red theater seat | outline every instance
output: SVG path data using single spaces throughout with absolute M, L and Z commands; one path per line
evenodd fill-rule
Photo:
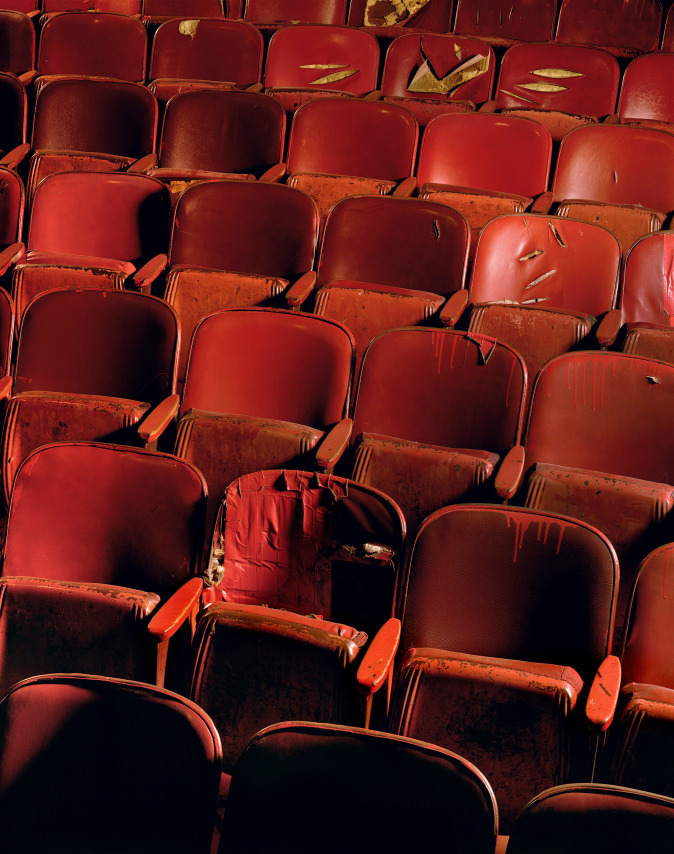
M 454 31 L 460 34 L 474 36 L 500 48 L 506 48 L 519 41 L 544 42 L 552 39 L 557 10 L 555 0 L 487 0 L 457 0 L 457 10 Z
M 623 0 L 618 6 L 611 0 L 594 0 L 589 4 L 584 0 L 561 0 L 555 40 L 563 43 L 598 45 L 618 56 L 633 56 L 638 53 L 658 49 L 663 12 L 660 0 Z

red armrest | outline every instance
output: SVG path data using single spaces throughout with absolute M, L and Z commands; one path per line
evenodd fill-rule
M 545 191 L 536 198 L 530 208 L 530 212 L 535 213 L 546 214 L 550 212 L 553 204 L 553 196 L 551 191 Z
M 148 631 L 160 642 L 173 636 L 183 623 L 188 619 L 199 603 L 203 588 L 203 582 L 201 578 L 196 577 L 189 580 L 158 609 L 148 624 Z
M 7 168 L 15 169 L 22 160 L 29 154 L 31 147 L 29 143 L 23 143 L 8 151 L 0 160 L 0 165 Z
M 18 75 L 18 79 L 25 87 L 36 78 L 37 74 L 37 69 L 32 69 Z
M 245 88 L 245 91 L 259 93 L 263 92 L 264 88 L 263 84 L 260 81 L 255 83 L 251 84 Z
M 282 162 L 276 164 L 268 169 L 260 176 L 259 180 L 263 182 L 273 183 L 277 183 L 286 175 L 286 164 Z
M 297 281 L 286 290 L 285 295 L 286 300 L 289 306 L 293 308 L 299 308 L 306 300 L 315 287 L 316 279 L 316 272 L 310 271 L 301 276 Z
M 157 154 L 151 153 L 138 159 L 128 167 L 126 171 L 130 173 L 142 173 L 157 166 L 158 159 Z
M 333 468 L 344 452 L 349 442 L 353 428 L 353 421 L 349 418 L 344 418 L 333 427 L 324 437 L 319 447 L 316 457 L 316 463 L 318 467 L 325 470 Z
M 525 459 L 525 448 L 521 445 L 515 445 L 506 455 L 503 459 L 499 467 L 495 477 L 494 485 L 497 495 L 503 500 L 507 500 L 515 493 L 519 486 L 523 475 Z
M 622 312 L 618 309 L 612 309 L 606 313 L 596 328 L 595 337 L 600 348 L 605 348 L 612 345 L 618 337 L 622 323 Z
M 368 101 L 377 101 L 381 100 L 382 95 L 381 90 L 373 90 L 362 96 L 362 99 Z
M 390 618 L 381 628 L 374 637 L 364 655 L 357 672 L 357 679 L 359 691 L 363 694 L 373 694 L 383 685 L 389 674 L 399 645 L 401 633 L 401 621 L 396 618 Z
M 603 732 L 608 728 L 613 719 L 617 705 L 621 684 L 621 664 L 617 656 L 609 655 L 601 664 L 591 685 L 586 704 L 586 719 L 591 729 L 598 732 Z
M 21 242 L 17 242 L 10 245 L 0 252 L 0 276 L 4 275 L 12 264 L 17 262 L 25 252 L 25 245 Z
M 481 105 L 477 111 L 481 113 L 487 113 L 491 114 L 495 113 L 497 109 L 496 102 L 493 98 L 485 102 Z
M 138 431 L 139 438 L 146 444 L 154 443 L 162 434 L 177 414 L 180 404 L 180 397 L 177 393 L 168 396 L 149 412 L 139 426 Z
M 403 179 L 394 189 L 391 194 L 392 195 L 398 197 L 405 197 L 403 198 L 411 197 L 417 185 L 417 180 L 414 176 Z
M 442 307 L 438 316 L 443 326 L 448 327 L 452 327 L 457 324 L 467 305 L 469 300 L 469 291 L 464 288 L 457 291 L 450 296 Z
M 166 254 L 158 254 L 148 261 L 138 270 L 134 274 L 132 278 L 133 284 L 138 290 L 149 289 L 151 285 L 165 268 L 168 260 Z

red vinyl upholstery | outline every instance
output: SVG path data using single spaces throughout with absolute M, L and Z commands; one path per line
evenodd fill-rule
M 611 0 L 596 0 L 589 6 L 582 0 L 562 0 L 560 7 L 555 39 L 565 43 L 598 45 L 620 56 L 632 56 L 640 52 L 658 49 L 663 12 L 660 0 L 626 0 L 617 7 Z
M 544 42 L 552 39 L 557 10 L 555 0 L 514 0 L 457 0 L 456 18 L 454 28 L 455 32 L 483 39 L 500 48 L 511 46 L 514 42 L 525 41 Z

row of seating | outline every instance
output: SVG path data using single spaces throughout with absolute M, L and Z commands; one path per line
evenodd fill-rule
M 214 532 L 210 579 L 225 595 L 201 613 L 191 651 L 186 627 L 194 624 L 204 581 L 197 571 L 204 529 L 206 488 L 197 469 L 172 455 L 108 445 L 65 442 L 36 449 L 19 469 L 10 507 L 0 586 L 0 627 L 5 641 L 0 661 L 3 693 L 26 677 L 64 670 L 152 682 L 157 659 L 157 679 L 189 695 L 215 721 L 222 747 L 221 804 L 226 801 L 234 765 L 257 730 L 288 719 L 354 726 L 365 724 L 450 749 L 481 768 L 494 789 L 502 828 L 506 833 L 527 802 L 541 790 L 560 781 L 601 779 L 670 796 L 674 791 L 667 746 L 672 740 L 671 607 L 666 595 L 673 545 L 657 549 L 643 562 L 632 595 L 627 632 L 616 656 L 610 654 L 620 582 L 617 555 L 606 537 L 583 521 L 527 508 L 480 504 L 454 505 L 431 514 L 419 530 L 408 563 L 404 557 L 404 521 L 392 499 L 373 489 L 339 477 L 284 469 L 256 472 L 237 479 L 225 493 Z
M 62 674 L 25 680 L 0 701 L 3 741 L 0 753 L 0 837 L 8 854 L 48 848 L 55 852 L 115 851 L 208 854 L 219 754 L 219 738 L 213 723 L 197 706 L 173 694 L 126 681 Z M 448 751 L 418 741 L 348 727 L 291 722 L 265 728 L 250 741 L 237 764 L 218 849 L 219 853 L 274 850 L 284 853 L 313 851 L 317 837 L 329 853 L 354 846 L 402 853 L 418 846 L 432 847 L 439 838 L 468 854 L 493 854 L 499 826 L 497 809 L 489 783 L 475 766 Z M 512 854 L 566 851 L 571 837 L 579 854 L 588 854 L 602 844 L 614 852 L 642 844 L 650 850 L 665 850 L 671 838 L 674 800 L 622 787 L 586 784 L 559 786 L 539 794 L 520 815 L 506 848 Z M 70 772 L 62 775 L 64 756 Z M 359 805 L 351 803 L 357 790 Z
M 126 0 L 125 4 L 98 2 L 95 9 L 136 15 L 150 24 L 177 15 L 184 17 L 222 17 L 237 18 L 275 28 L 292 22 L 337 24 L 368 28 L 386 37 L 397 28 L 486 37 L 499 46 L 509 45 L 516 41 L 545 41 L 555 39 L 562 42 L 603 45 L 622 55 L 658 48 L 671 49 L 671 15 L 665 18 L 660 0 L 624 2 L 617 8 L 608 0 L 560 0 L 480 0 L 420 0 L 402 3 L 382 3 L 377 0 L 333 0 L 319 5 L 300 0 L 194 0 L 178 3 L 168 0 Z M 31 14 L 94 9 L 92 0 L 6 0 L 6 8 Z

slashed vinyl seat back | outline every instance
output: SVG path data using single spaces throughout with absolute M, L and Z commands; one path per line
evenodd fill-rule
M 358 626 L 372 636 L 394 612 L 394 598 L 402 586 L 399 571 L 406 525 L 395 503 L 379 491 L 333 475 L 285 470 L 257 472 L 242 476 L 227 488 L 217 516 L 211 554 L 211 571 L 220 564 L 222 598 L 228 602 L 267 606 L 307 614 L 321 614 L 326 619 Z
M 204 854 L 209 851 L 221 758 L 220 739 L 211 719 L 199 708 L 184 697 L 139 683 L 86 676 L 57 674 L 27 680 L 14 687 L 1 701 L 0 714 L 4 736 L 0 760 L 0 828 L 6 853 L 48 848 L 58 854 L 83 854 L 94 849 L 106 854 L 123 849 L 135 854 L 157 848 L 175 854 Z M 36 816 L 34 806 L 37 801 L 43 805 Z
M 366 851 L 382 847 L 401 854 L 418 846 L 431 849 L 440 835 L 450 846 L 453 839 L 465 854 L 487 854 L 493 850 L 497 823 L 496 804 L 488 783 L 474 766 L 442 748 L 391 735 L 354 728 L 306 723 L 288 723 L 270 727 L 257 735 L 245 749 L 234 771 L 219 851 L 244 852 L 255 846 L 264 849 L 270 846 L 281 853 L 309 852 L 328 826 L 331 831 L 324 844 L 331 853 L 343 850 L 357 839 Z M 353 780 L 360 779 L 359 808 L 342 812 Z M 393 809 L 399 813 L 393 822 L 383 818 Z
M 591 682 L 600 676 L 599 699 L 618 692 L 603 688 L 605 661 L 611 646 L 618 581 L 618 565 L 614 550 L 603 535 L 581 521 L 521 508 L 486 505 L 465 505 L 440 509 L 421 525 L 412 554 L 400 649 L 407 650 L 393 704 L 391 731 L 436 743 L 461 754 L 483 769 L 494 788 L 504 829 L 508 828 L 529 799 L 548 785 L 591 774 L 592 738 L 584 727 L 584 708 Z
M 450 30 L 454 11 L 454 0 L 440 0 L 440 2 L 425 0 L 419 2 L 398 4 L 389 2 L 379 3 L 374 0 L 353 0 L 349 5 L 348 25 L 354 27 L 366 27 L 378 33 L 395 35 L 398 31 L 403 32 L 407 29 L 417 29 L 426 32 L 446 33 Z

